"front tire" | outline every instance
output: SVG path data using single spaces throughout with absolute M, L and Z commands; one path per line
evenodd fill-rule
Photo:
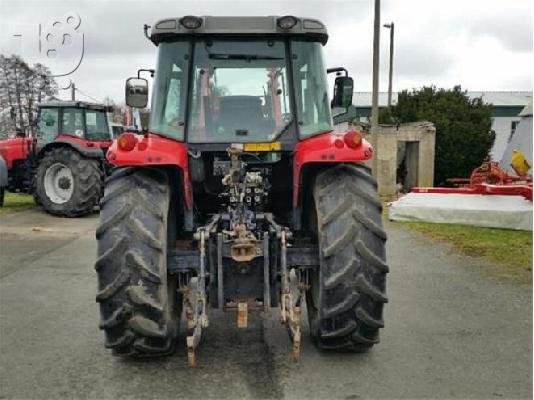
M 76 217 L 91 213 L 102 195 L 103 183 L 103 173 L 98 160 L 86 158 L 73 149 L 65 147 L 57 147 L 47 152 L 39 162 L 35 178 L 35 191 L 36 203 L 43 206 L 48 213 L 69 217 Z
M 385 261 L 385 248 L 386 234 L 382 227 L 381 213 L 382 207 L 378 198 L 376 183 L 367 167 L 359 164 L 343 164 L 319 173 L 314 186 L 314 195 L 316 210 L 317 237 L 320 249 L 320 271 L 312 274 L 310 291 L 306 297 L 311 334 L 316 346 L 322 349 L 353 351 L 364 351 L 379 342 L 379 329 L 385 325 L 382 318 L 383 306 L 387 301 L 385 290 L 386 273 L 389 271 Z
M 171 193 L 167 175 L 157 169 L 141 168 L 116 169 L 106 182 L 105 194 L 101 202 L 100 224 L 96 232 L 98 243 L 98 256 L 95 266 L 98 275 L 99 289 L 96 299 L 100 304 L 100 329 L 104 330 L 106 339 L 105 346 L 112 349 L 114 355 L 125 356 L 158 356 L 173 353 L 177 332 L 181 306 L 176 290 L 175 280 L 168 280 L 167 271 L 167 243 L 172 240 L 173 229 L 168 229 L 169 212 Z

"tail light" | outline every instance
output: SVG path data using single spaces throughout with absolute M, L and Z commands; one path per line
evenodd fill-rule
M 345 145 L 344 140 L 338 138 L 334 141 L 334 145 L 338 148 L 344 148 Z
M 137 143 L 137 139 L 135 135 L 131 133 L 127 132 L 126 133 L 122 133 L 118 138 L 117 142 L 118 146 L 119 149 L 125 151 L 130 151 L 134 149 Z
M 344 135 L 344 139 L 345 143 L 349 148 L 354 148 L 352 149 L 359 147 L 362 143 L 362 136 L 360 132 L 356 131 L 349 131 Z

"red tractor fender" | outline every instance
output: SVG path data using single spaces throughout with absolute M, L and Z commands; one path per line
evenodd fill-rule
M 302 181 L 302 169 L 304 165 L 313 163 L 332 164 L 359 162 L 371 160 L 373 152 L 371 145 L 363 138 L 361 144 L 355 148 L 351 148 L 346 145 L 342 134 L 334 134 L 332 131 L 303 140 L 297 144 L 294 152 L 293 173 L 293 208 L 298 208 L 300 200 L 300 192 Z
M 25 138 L 19 137 L 0 141 L 0 154 L 4 159 L 6 163 L 8 170 L 12 168 L 15 161 L 22 160 L 26 160 L 32 148 L 33 139 L 24 137 Z
M 118 147 L 117 140 L 114 140 L 106 155 L 107 160 L 112 164 L 116 166 L 177 166 L 183 173 L 183 180 L 185 201 L 187 209 L 192 209 L 193 204 L 192 191 L 192 187 L 189 173 L 188 158 L 188 149 L 185 143 L 162 137 L 152 134 L 146 136 L 140 135 L 135 135 L 137 140 L 135 146 L 132 150 L 123 150 Z
M 59 135 L 52 141 L 39 150 L 39 155 L 42 155 L 46 151 L 51 148 L 64 145 L 70 146 L 86 157 L 91 158 L 104 158 L 106 150 L 111 146 L 112 142 L 111 140 L 107 141 L 91 141 L 69 135 Z
M 110 147 L 112 143 L 112 140 L 92 141 L 81 138 L 74 136 L 61 134 L 56 137 L 55 142 L 59 141 L 66 142 L 76 143 L 83 147 L 90 148 L 97 148 L 106 149 Z

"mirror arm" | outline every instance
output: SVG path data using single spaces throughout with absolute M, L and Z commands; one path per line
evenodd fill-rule
M 144 24 L 143 28 L 144 34 L 147 39 L 151 40 L 150 36 L 148 34 L 148 29 L 152 27 L 151 26 L 147 24 Z
M 151 77 L 153 78 L 155 73 L 155 70 L 153 69 L 139 69 L 137 72 L 137 78 L 140 79 L 141 79 L 141 75 L 140 77 L 141 72 L 149 72 Z
M 328 68 L 327 70 L 327 74 L 333 73 L 336 72 L 344 72 L 347 77 L 349 76 L 348 73 L 347 69 L 343 68 L 345 67 L 335 67 L 333 68 Z

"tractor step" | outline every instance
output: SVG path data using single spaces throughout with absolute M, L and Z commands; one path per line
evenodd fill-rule
M 244 302 L 240 303 L 238 303 L 237 314 L 237 327 L 240 328 L 247 328 L 248 326 L 248 303 Z

